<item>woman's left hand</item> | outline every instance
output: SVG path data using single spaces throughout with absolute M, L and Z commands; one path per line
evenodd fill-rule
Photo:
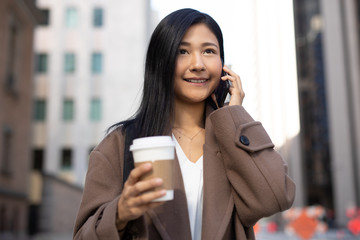
M 231 85 L 229 89 L 229 92 L 231 96 L 229 104 L 230 106 L 233 105 L 242 105 L 245 94 L 243 90 L 241 81 L 240 77 L 229 68 L 225 65 L 223 68 L 223 70 L 228 74 L 226 75 L 221 77 L 221 78 L 223 81 L 228 80 L 231 82 Z

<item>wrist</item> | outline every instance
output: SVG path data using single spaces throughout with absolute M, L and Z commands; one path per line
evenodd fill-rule
M 121 221 L 118 216 L 117 214 L 116 219 L 116 227 L 118 231 L 119 232 L 123 232 L 125 229 L 127 225 L 127 222 Z

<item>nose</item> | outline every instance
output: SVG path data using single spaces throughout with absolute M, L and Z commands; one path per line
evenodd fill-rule
M 206 69 L 204 62 L 202 58 L 201 54 L 193 54 L 191 57 L 190 71 L 202 71 Z

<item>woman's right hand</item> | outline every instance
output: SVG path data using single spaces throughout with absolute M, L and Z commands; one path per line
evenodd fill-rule
M 154 188 L 159 187 L 163 184 L 163 180 L 160 178 L 155 178 L 142 181 L 138 181 L 141 177 L 152 170 L 152 163 L 147 163 L 139 166 L 133 169 L 124 185 L 124 189 L 118 202 L 117 218 L 117 229 L 124 229 L 129 221 L 133 220 L 143 215 L 147 211 L 160 205 L 164 202 L 151 202 L 157 198 L 162 197 L 166 194 L 166 190 L 162 189 L 161 190 L 153 191 Z

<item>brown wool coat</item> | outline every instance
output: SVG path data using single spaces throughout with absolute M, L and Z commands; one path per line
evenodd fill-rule
M 273 148 L 273 144 L 261 124 L 253 120 L 242 106 L 226 106 L 207 115 L 205 124 L 206 134 L 204 149 L 204 170 L 202 239 L 254 239 L 253 225 L 261 218 L 288 209 L 293 203 L 295 192 L 295 186 L 293 182 L 287 175 L 287 166 L 280 156 Z M 83 196 L 74 231 L 74 239 L 120 239 L 115 224 L 117 208 L 117 203 L 122 191 L 122 170 L 124 138 L 119 129 L 109 134 L 95 149 L 90 156 L 89 166 Z M 142 217 L 128 224 L 127 233 L 132 233 L 132 239 L 191 239 L 188 211 L 182 176 L 178 161 L 176 161 L 174 200 L 167 202 L 161 206 L 148 212 Z

